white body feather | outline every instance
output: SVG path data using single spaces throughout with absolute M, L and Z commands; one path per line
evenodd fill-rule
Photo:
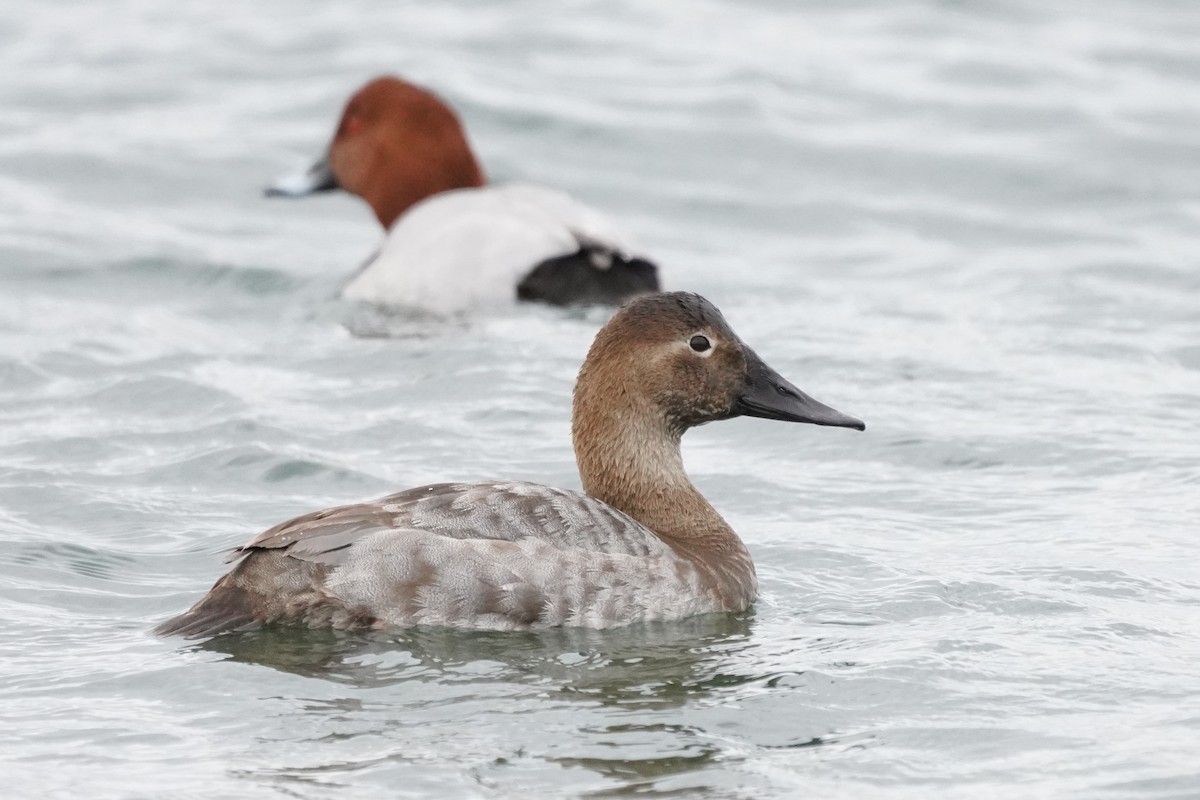
M 575 252 L 583 244 L 624 253 L 634 252 L 630 243 L 605 216 L 559 191 L 526 183 L 444 192 L 422 201 L 396 220 L 375 257 L 342 289 L 342 296 L 349 300 L 417 308 L 441 314 L 453 314 L 514 304 L 517 284 L 541 261 Z

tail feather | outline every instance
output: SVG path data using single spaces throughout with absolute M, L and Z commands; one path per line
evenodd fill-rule
M 189 610 L 158 625 L 154 630 L 159 636 L 179 635 L 189 638 L 208 637 L 254 624 L 279 623 L 302 624 L 312 627 L 367 627 L 374 624 L 374 617 L 363 609 L 350 609 L 324 591 L 323 585 L 328 569 L 326 565 L 297 559 L 281 552 L 255 551 L 217 582 L 207 594 Z
M 233 630 L 258 621 L 251 607 L 250 600 L 243 589 L 226 585 L 222 580 L 202 599 L 189 610 L 158 625 L 154 630 L 157 635 L 164 636 L 179 635 L 188 638 L 206 637 Z

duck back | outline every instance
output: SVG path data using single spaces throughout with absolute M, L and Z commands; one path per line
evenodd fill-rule
M 608 273 L 609 255 L 621 259 L 635 250 L 606 217 L 560 191 L 525 183 L 442 192 L 416 205 L 394 223 L 375 257 L 342 288 L 344 299 L 389 305 L 419 307 L 439 313 L 458 313 L 511 304 L 521 298 L 558 304 L 612 302 L 657 289 L 657 267 L 638 258 L 636 281 L 625 280 L 626 267 Z M 555 277 L 555 285 L 547 286 L 548 265 L 583 251 L 589 253 L 589 261 L 563 264 L 569 269 Z M 522 294 L 521 284 L 540 267 L 539 277 Z M 604 291 L 597 295 L 596 282 Z
M 726 610 L 695 565 L 631 517 L 586 494 L 522 482 L 487 482 L 466 484 L 438 484 L 407 490 L 370 503 L 342 506 L 298 517 L 268 530 L 230 557 L 242 561 L 195 607 L 159 627 L 159 633 L 205 636 L 255 623 L 288 622 L 343 629 L 406 627 L 420 624 L 503 630 L 562 625 L 602 627 Z

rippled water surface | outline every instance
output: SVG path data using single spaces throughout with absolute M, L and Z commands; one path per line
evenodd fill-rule
M 183 4 L 126 0 L 0 5 L 0 727 L 4 797 L 459 798 L 644 796 L 726 798 L 1192 798 L 1200 792 L 1200 7 L 1186 1 L 1068 2 L 321 3 Z M 766 360 L 812 394 L 868 421 L 867 433 L 741 420 L 704 427 L 684 440 L 691 475 L 750 545 L 763 590 L 754 613 L 613 631 L 507 635 L 435 631 L 361 638 L 275 630 L 191 644 L 154 638 L 149 628 L 193 602 L 223 570 L 222 552 L 290 515 L 435 480 L 509 477 L 578 486 L 567 434 L 573 376 L 603 315 L 532 308 L 453 325 L 378 316 L 330 299 L 380 235 L 365 205 L 342 194 L 289 203 L 261 198 L 261 185 L 319 154 L 347 92 L 384 70 L 432 84 L 459 108 L 490 176 L 550 182 L 618 215 L 663 265 L 669 286 L 704 292 Z

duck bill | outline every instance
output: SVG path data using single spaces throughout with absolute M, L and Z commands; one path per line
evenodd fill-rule
M 732 409 L 734 416 L 742 415 L 770 419 L 865 430 L 865 425 L 861 420 L 842 413 L 810 397 L 790 383 L 765 363 L 750 348 L 745 348 L 747 363 L 747 375 L 745 384 Z
M 266 196 L 295 197 L 301 197 L 317 193 L 335 190 L 340 187 L 329 165 L 328 158 L 324 157 L 317 162 L 305 172 L 282 177 L 264 189 Z

